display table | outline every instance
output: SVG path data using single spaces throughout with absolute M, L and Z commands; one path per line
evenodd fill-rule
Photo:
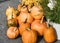
M 0 2 L 0 43 L 22 43 L 21 38 L 22 37 L 18 37 L 15 39 L 10 39 L 6 36 L 6 32 L 8 28 L 7 25 L 7 23 L 5 22 L 7 22 L 5 14 L 5 11 L 8 6 L 9 3 L 11 7 L 12 6 L 15 8 L 17 8 L 18 3 L 19 5 L 19 0 L 9 0 L 11 1 Z M 43 39 L 39 37 L 38 39 L 38 43 L 45 43 L 45 41 Z M 60 41 L 57 40 L 55 43 L 60 43 Z

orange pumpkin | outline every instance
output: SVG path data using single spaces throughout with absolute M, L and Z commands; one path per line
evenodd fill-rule
M 55 39 L 57 38 L 56 35 L 56 33 L 55 29 L 51 26 L 49 27 L 48 28 L 44 30 L 44 40 L 48 43 L 52 43 L 57 40 Z
M 26 22 L 31 24 L 33 20 L 32 15 L 31 17 L 30 13 L 22 13 L 24 12 L 20 13 L 21 14 L 17 17 L 19 24 Z
M 42 6 L 33 6 L 31 9 L 31 16 L 35 19 L 41 19 L 43 16 L 44 12 Z
M 24 32 L 22 34 L 22 42 L 25 43 L 36 43 L 37 39 L 37 35 L 36 31 L 32 30 L 28 28 L 26 28 Z
M 47 25 L 46 26 L 46 22 L 41 22 L 41 20 L 34 20 L 31 25 L 31 29 L 32 29 L 38 32 L 39 35 L 42 36 L 44 31 L 45 30 Z
M 19 28 L 20 34 L 21 36 L 24 31 L 24 29 L 25 31 L 27 27 L 30 27 L 30 24 L 28 23 L 21 23 L 20 27 Z
M 8 38 L 12 39 L 16 38 L 19 34 L 19 31 L 17 27 L 9 27 L 8 31 L 7 29 L 7 34 Z

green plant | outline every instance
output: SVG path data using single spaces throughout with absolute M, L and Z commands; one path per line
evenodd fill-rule
M 51 19 L 49 20 L 56 23 L 60 23 L 60 12 L 59 14 L 60 10 L 59 11 L 60 8 L 60 0 L 56 0 L 57 4 L 56 5 L 53 9 L 54 10 L 50 10 L 50 9 L 47 5 L 49 2 L 49 0 L 42 0 L 42 3 L 40 3 L 44 9 L 45 13 L 44 15 L 46 19 Z

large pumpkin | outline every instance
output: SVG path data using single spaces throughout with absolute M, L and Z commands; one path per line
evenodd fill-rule
M 41 22 L 41 20 L 34 20 L 31 25 L 31 29 L 32 29 L 38 32 L 39 35 L 42 36 L 44 31 L 45 30 L 47 25 L 46 26 L 46 22 Z
M 7 29 L 7 34 L 8 38 L 12 39 L 16 38 L 19 34 L 19 31 L 17 27 L 9 27 L 8 31 Z
M 44 12 L 42 6 L 33 6 L 31 9 L 31 16 L 35 19 L 41 19 L 43 16 Z
M 32 15 L 31 17 L 30 13 L 22 13 L 24 12 L 20 13 L 21 14 L 17 17 L 19 24 L 26 22 L 31 24 L 33 20 Z
M 20 34 L 21 36 L 24 31 L 25 30 L 27 30 L 25 29 L 29 27 L 30 29 L 30 24 L 28 23 L 21 23 L 21 25 L 19 27 Z
M 57 39 L 56 34 L 56 33 L 55 29 L 51 26 L 49 27 L 48 28 L 44 30 L 44 40 L 49 43 L 54 43 L 52 42 L 56 41 L 56 37 Z
M 37 35 L 36 31 L 32 30 L 28 28 L 26 28 L 24 32 L 22 34 L 22 39 L 23 43 L 36 43 L 37 39 Z

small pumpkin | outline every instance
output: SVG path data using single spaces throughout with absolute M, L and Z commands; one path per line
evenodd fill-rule
M 50 27 L 46 27 L 48 28 L 44 30 L 44 40 L 48 43 L 54 43 L 52 42 L 56 41 L 57 37 L 56 38 L 56 33 L 55 29 L 51 26 L 48 26 Z
M 15 26 L 17 26 L 17 19 L 9 19 L 7 22 L 8 27 Z
M 19 31 L 17 27 L 9 27 L 7 31 L 7 37 L 11 39 L 15 39 L 19 34 Z
M 46 28 L 47 25 L 46 22 L 41 21 L 43 20 L 34 20 L 31 25 L 31 29 L 35 30 L 36 31 L 37 31 L 40 36 L 43 36 L 43 33 Z
M 14 18 L 16 18 L 18 13 L 18 11 L 12 7 L 9 6 L 6 10 L 7 21 L 8 20 Z M 12 16 L 13 14 L 13 18 Z
M 31 28 L 30 27 L 30 24 L 28 23 L 21 23 L 19 28 L 20 34 L 21 36 L 22 34 L 27 27 Z
M 24 32 L 22 34 L 22 42 L 25 43 L 36 43 L 37 41 L 37 35 L 36 31 L 32 30 L 28 28 L 26 28 Z
M 31 24 L 33 20 L 33 17 L 29 14 L 31 13 L 22 13 L 24 12 L 20 13 L 21 14 L 17 17 L 19 25 L 20 24 L 26 22 L 26 23 L 30 23 Z
M 35 19 L 41 19 L 43 17 L 44 13 L 42 6 L 33 6 L 31 9 L 31 16 Z

